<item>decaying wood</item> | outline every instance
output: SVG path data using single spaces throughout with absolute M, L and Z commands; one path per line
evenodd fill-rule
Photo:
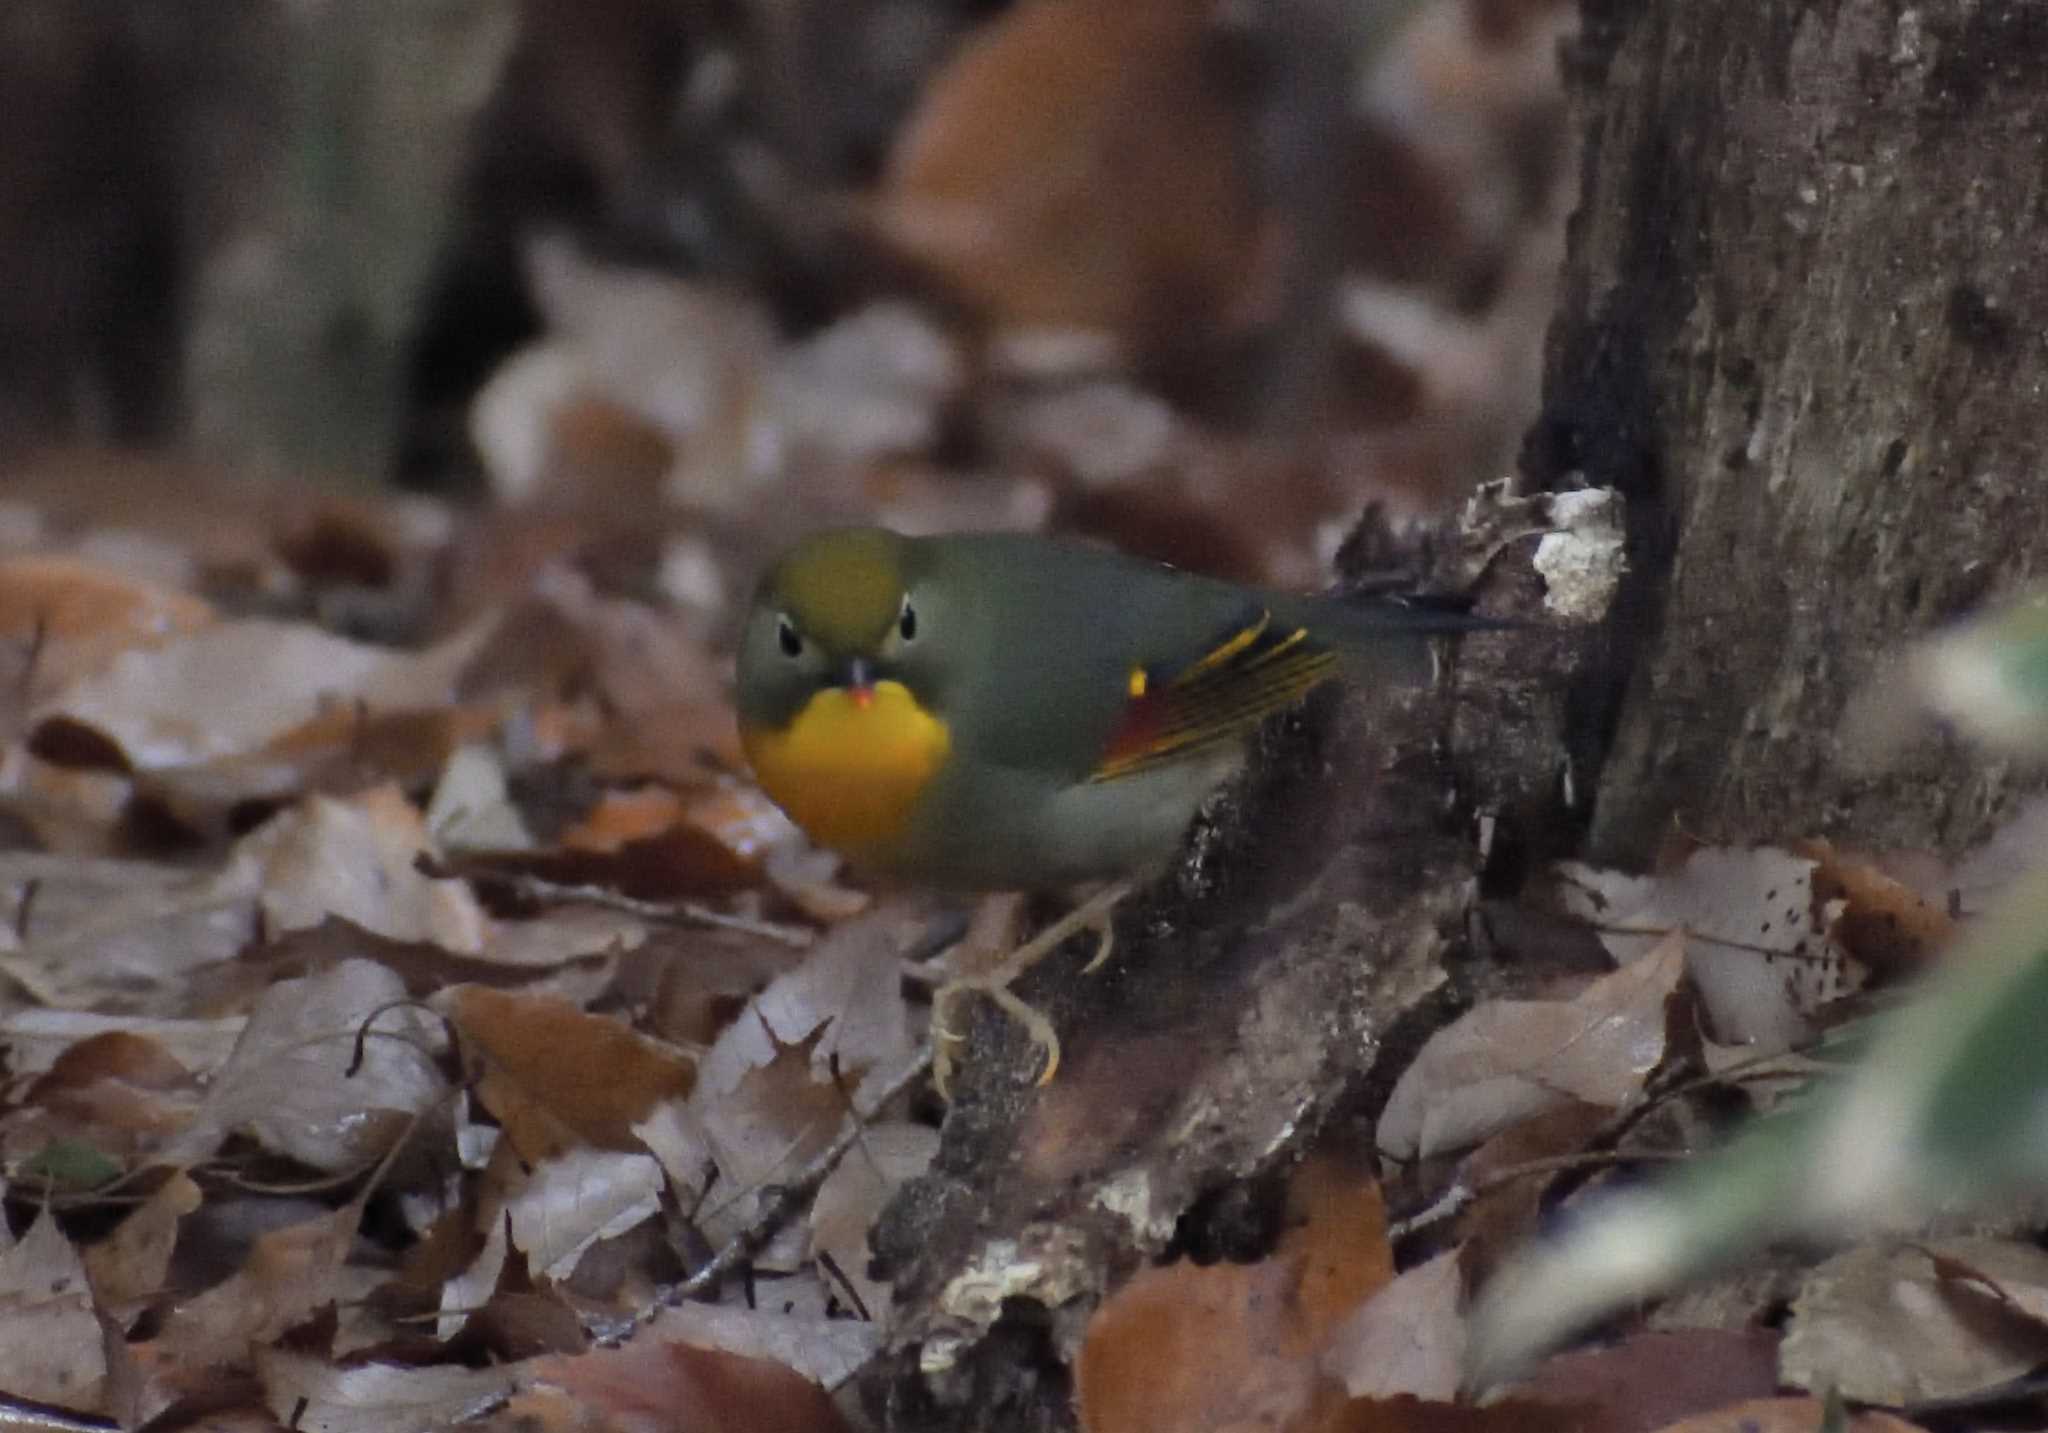
M 897 1282 L 900 1322 L 894 1349 L 865 1375 L 869 1405 L 893 1429 L 1072 1427 L 1068 1368 L 1093 1308 L 1122 1277 L 1172 1245 L 1223 1246 L 1248 1255 L 1276 1232 L 1259 1211 L 1262 1178 L 1284 1169 L 1333 1115 L 1370 1117 L 1412 1047 L 1467 998 L 1468 931 L 1487 813 L 1555 825 L 1572 673 L 1589 643 L 1581 627 L 1486 633 L 1465 639 L 1434 685 L 1405 693 L 1334 692 L 1265 737 L 1245 779 L 1219 798 L 1198 828 L 1178 870 L 1119 912 L 1116 955 L 1101 972 L 1081 974 L 1094 945 L 1084 936 L 1036 970 L 1019 992 L 1054 1016 L 1066 1043 L 1065 1064 L 1049 1088 L 1030 1086 L 1036 1053 L 991 1009 L 980 1010 L 934 1171 L 897 1200 L 873 1239 L 880 1266 Z M 1485 611 L 1539 616 L 1539 583 L 1529 564 L 1550 500 L 1481 505 L 1441 543 L 1430 575 L 1435 585 L 1458 586 L 1478 574 Z

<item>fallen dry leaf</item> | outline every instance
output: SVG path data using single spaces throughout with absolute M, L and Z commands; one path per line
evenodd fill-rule
M 473 953 L 483 946 L 489 922 L 465 882 L 430 877 L 418 870 L 418 857 L 433 850 L 422 816 L 395 786 L 381 786 L 348 800 L 315 795 L 271 820 L 238 843 L 210 889 L 222 899 L 239 893 L 262 904 L 268 930 L 285 931 L 314 926 L 336 915 L 393 940 L 431 941 L 453 951 Z
M 124 1218 L 111 1235 L 85 1249 L 83 1257 L 95 1294 L 103 1305 L 114 1308 L 163 1293 L 182 1218 L 199 1208 L 203 1197 L 199 1186 L 182 1171 L 174 1171 L 148 1199 Z
M 340 1292 L 343 1267 L 361 1220 L 361 1202 L 353 1202 L 338 1211 L 259 1235 L 242 1267 L 226 1281 L 172 1307 L 148 1349 L 151 1359 L 172 1383 L 190 1382 L 218 1365 L 244 1363 L 253 1349 L 271 1342 L 336 1300 Z
M 1751 1399 L 1663 1426 L 1654 1433 L 1818 1433 L 1826 1427 L 1827 1406 L 1820 1400 L 1806 1396 Z M 1850 1412 L 1840 1427 L 1840 1433 L 1925 1433 L 1921 1426 L 1881 1411 Z
M 598 1241 L 617 1237 L 659 1213 L 663 1178 L 659 1164 L 649 1155 L 578 1147 L 541 1160 L 521 1180 L 503 1209 L 513 1246 L 526 1256 L 528 1267 L 536 1274 L 556 1281 L 566 1280 L 585 1251 Z
M 1702 998 L 1713 1036 L 1724 1044 L 1752 1045 L 1757 1053 L 1776 1053 L 1804 1042 L 1814 1032 L 1810 1017 L 1819 1006 L 1853 988 L 1859 978 L 1827 935 L 1831 913 L 1813 891 L 1816 862 L 1773 847 L 1745 849 L 1706 848 L 1694 851 L 1673 871 L 1641 878 L 1569 862 L 1560 867 L 1560 894 L 1568 910 L 1592 923 L 1616 961 L 1625 964 L 1644 956 L 1673 929 L 1688 931 L 1687 968 Z
M 20 662 L 20 673 L 4 672 L 6 690 L 38 699 L 59 692 L 104 669 L 121 652 L 168 641 L 200 630 L 215 620 L 211 604 L 194 595 L 70 555 L 36 554 L 0 559 L 0 644 L 9 654 L 9 665 Z
M 1595 1425 L 1606 1433 L 1644 1433 L 1680 1418 L 1742 1400 L 1769 1396 L 1777 1390 L 1778 1334 L 1772 1329 L 1690 1329 L 1634 1333 L 1607 1347 L 1563 1353 L 1545 1362 L 1511 1391 L 1519 1401 L 1594 1411 Z
M 1098 332 L 1149 354 L 1162 351 L 1170 338 L 1192 338 L 1197 347 L 1257 314 L 1272 259 L 1247 170 L 1239 166 L 1249 120 L 1203 57 L 1212 38 L 1203 9 L 1169 0 L 1102 6 L 1082 0 L 1041 0 L 1008 11 L 958 48 L 898 136 L 872 216 L 881 236 L 1002 329 Z
M 682 1343 L 664 1342 L 642 1337 L 621 1348 L 534 1360 L 519 1371 L 524 1391 L 507 1409 L 503 1421 L 490 1426 L 504 1431 L 533 1426 L 536 1414 L 542 1428 L 563 1427 L 563 1421 L 547 1421 L 545 1392 L 558 1389 L 574 1399 L 567 1428 L 598 1428 L 610 1433 L 651 1433 L 683 1427 L 698 1433 L 848 1433 L 848 1425 L 824 1392 L 814 1383 L 782 1364 Z
M 1140 1271 L 1096 1310 L 1075 1367 L 1082 1422 L 1088 1433 L 1124 1433 L 1168 1427 L 1189 1432 L 1299 1426 L 1295 1421 L 1343 1401 L 1317 1365 L 1317 1352 L 1349 1311 L 1392 1278 L 1392 1258 L 1385 1241 L 1385 1217 L 1377 1187 L 1323 1161 L 1312 1161 L 1296 1179 L 1300 1219 L 1268 1257 L 1254 1264 L 1220 1263 L 1204 1268 L 1186 1261 Z
M 502 1403 L 517 1385 L 517 1370 L 507 1367 L 476 1369 L 452 1365 L 414 1367 L 370 1362 L 346 1367 L 283 1349 L 258 1349 L 254 1364 L 263 1388 L 265 1405 L 279 1422 L 302 1433 L 426 1433 L 464 1423 Z
M 1440 1401 L 1452 1400 L 1460 1388 L 1465 1342 L 1463 1311 L 1465 1291 L 1459 1251 L 1453 1248 L 1402 1274 L 1369 1297 L 1334 1330 L 1320 1357 L 1323 1369 L 1343 1383 L 1351 1397 L 1385 1398 L 1403 1394 Z
M 163 645 L 123 652 L 102 672 L 86 678 L 36 710 L 35 720 L 63 719 L 104 735 L 130 767 L 143 770 L 202 762 L 254 751 L 334 704 L 372 711 L 430 707 L 450 702 L 456 682 L 489 633 L 481 626 L 422 653 L 408 654 L 349 641 L 309 626 L 246 618 L 216 625 Z
M 589 1014 L 560 999 L 465 984 L 445 991 L 438 1000 L 478 1058 L 478 1097 L 500 1123 L 519 1156 L 531 1164 L 581 1143 L 611 1151 L 642 1152 L 632 1126 L 664 1102 L 687 1095 L 697 1080 L 696 1064 L 612 1019 Z
M 1951 1297 L 1936 1259 L 1950 1260 L 2005 1288 L 2048 1289 L 2048 1254 L 2032 1244 L 1982 1237 L 1960 1237 L 1913 1244 L 1872 1243 L 1840 1253 L 1810 1272 L 1794 1300 L 1780 1353 L 1780 1374 L 1786 1384 L 1817 1391 L 1836 1390 L 1851 1400 L 1897 1405 L 1973 1392 L 2018 1375 L 2048 1359 L 2048 1328 L 1991 1297 Z
M 1377 1136 L 1381 1149 L 1395 1158 L 1408 1159 L 1468 1147 L 1532 1115 L 1574 1100 L 1614 1108 L 1626 1102 L 1665 1055 L 1666 1005 L 1685 973 L 1687 944 L 1680 934 L 1665 937 L 1654 952 L 1597 980 L 1571 1001 L 1503 1000 L 1483 1003 L 1431 1036 L 1397 1082 L 1379 1122 Z
M 691 1302 L 664 1309 L 641 1335 L 662 1342 L 683 1344 L 780 1363 L 825 1388 L 835 1388 L 844 1383 L 883 1346 L 880 1326 L 860 1320 L 789 1314 L 742 1306 Z
M 890 1311 L 889 1285 L 869 1278 L 868 1234 L 886 1203 L 907 1181 L 923 1174 L 938 1151 L 938 1130 L 906 1121 L 868 1125 L 853 1148 L 825 1180 L 812 1201 L 809 1216 L 812 1256 L 830 1259 L 839 1276 L 847 1282 L 864 1318 L 886 1326 Z
M 360 1169 L 382 1158 L 419 1117 L 441 1105 L 449 1089 L 436 1061 L 442 1037 L 439 1025 L 411 1002 L 397 974 L 367 960 L 347 960 L 312 976 L 276 983 L 258 1002 L 225 1065 L 217 1072 L 197 1116 L 165 1152 L 165 1158 L 189 1163 L 207 1157 L 230 1133 L 247 1132 L 266 1146 L 319 1170 L 338 1172 Z
M 104 1410 L 109 1366 L 86 1268 L 76 1248 L 62 1235 L 51 1212 L 44 1210 L 20 1241 L 0 1251 L 0 1387 L 15 1395 L 89 1413 Z

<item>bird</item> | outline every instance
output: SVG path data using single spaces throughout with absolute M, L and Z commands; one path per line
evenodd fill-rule
M 1091 969 L 1107 957 L 1108 905 L 1175 857 L 1202 802 L 1240 768 L 1255 728 L 1343 672 L 1378 683 L 1422 680 L 1430 670 L 1430 636 L 1511 625 L 1423 599 L 1292 595 L 1208 577 L 1100 547 L 1036 534 L 975 532 L 910 537 L 873 526 L 821 531 L 798 541 L 762 576 L 745 619 L 735 668 L 740 743 L 763 791 L 813 840 L 870 873 L 922 885 L 969 891 L 1061 891 L 1107 882 L 1103 892 L 1033 942 L 1035 956 L 1086 925 L 1104 937 Z M 969 986 L 991 993 L 1046 1048 L 1041 1083 L 1057 1068 L 1058 1044 L 1047 1021 L 1006 990 L 1022 967 L 1013 956 L 999 979 L 951 983 L 942 996 Z

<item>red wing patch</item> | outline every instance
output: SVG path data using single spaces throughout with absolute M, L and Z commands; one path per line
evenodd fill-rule
M 1237 631 L 1185 669 L 1161 677 L 1143 668 L 1134 669 L 1129 678 L 1129 703 L 1090 780 L 1101 781 L 1116 779 L 1242 736 L 1267 717 L 1285 708 L 1335 673 L 1337 655 L 1312 640 L 1306 628 L 1275 629 L 1270 612 L 1261 612 L 1257 620 Z

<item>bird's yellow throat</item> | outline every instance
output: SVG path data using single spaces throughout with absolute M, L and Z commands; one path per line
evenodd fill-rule
M 900 682 L 881 681 L 859 699 L 842 688 L 819 690 L 784 729 L 742 725 L 742 744 L 763 788 L 816 842 L 858 858 L 894 841 L 909 817 L 912 806 L 947 758 L 951 742 L 946 725 L 923 708 Z

